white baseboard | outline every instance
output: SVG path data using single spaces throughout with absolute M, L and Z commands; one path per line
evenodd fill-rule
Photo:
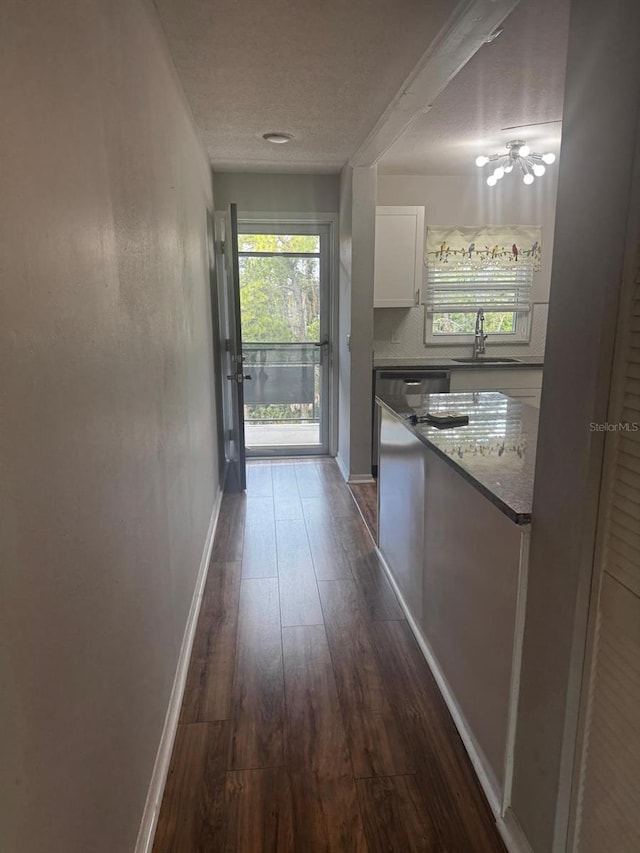
M 348 484 L 360 484 L 375 483 L 375 479 L 369 474 L 363 474 L 359 475 L 355 474 L 356 475 L 350 475 L 348 479 Z
M 220 491 L 213 507 L 195 587 L 183 638 L 167 712 L 151 779 L 134 853 L 151 853 L 159 813 L 167 777 L 176 734 L 196 628 L 214 540 L 222 499 L 222 491 Z
M 509 853 L 533 853 L 533 849 L 529 843 L 511 807 L 508 807 L 503 817 L 497 821 L 497 826 L 501 836 Z
M 336 462 L 343 477 L 346 483 L 349 479 L 349 473 L 348 468 L 345 463 L 342 457 L 338 453 L 335 458 Z
M 401 591 L 381 551 L 376 546 L 376 551 L 390 583 L 396 594 L 414 635 L 435 679 L 473 765 L 474 769 L 497 823 L 501 818 L 501 798 L 492 780 L 481 751 L 463 715 L 433 652 L 412 615 L 405 601 Z
M 347 466 L 342 458 L 339 454 L 334 458 L 345 481 L 349 484 L 353 484 L 374 483 L 375 481 L 371 474 L 350 474 Z

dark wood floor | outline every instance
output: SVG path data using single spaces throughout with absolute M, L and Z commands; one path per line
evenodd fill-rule
M 284 851 L 342 853 L 431 851 L 435 853 L 505 853 L 457 732 L 375 555 L 373 543 L 333 460 L 256 463 L 249 464 L 247 495 L 225 495 L 195 641 L 177 736 L 154 844 L 154 853 L 250 853 Z
M 378 529 L 377 482 L 370 483 L 359 483 L 350 485 L 350 489 L 353 495 L 354 499 L 373 538 L 377 543 Z

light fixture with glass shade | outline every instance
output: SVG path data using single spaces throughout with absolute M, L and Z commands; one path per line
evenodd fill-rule
M 489 156 L 481 155 L 476 158 L 476 165 L 481 168 L 489 164 L 495 167 L 485 182 L 490 186 L 494 186 L 507 174 L 511 173 L 515 166 L 519 171 L 525 184 L 530 185 L 534 183 L 536 177 L 541 177 L 545 174 L 546 166 L 555 163 L 556 155 L 552 153 L 537 154 L 532 152 L 526 142 L 522 140 L 515 140 L 507 143 L 507 153 Z

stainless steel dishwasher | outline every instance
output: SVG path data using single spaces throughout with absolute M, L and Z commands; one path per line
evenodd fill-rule
M 450 372 L 446 370 L 420 367 L 395 367 L 393 368 L 378 368 L 374 370 L 374 396 L 400 396 L 405 397 L 414 394 L 439 393 L 448 393 L 450 389 Z M 378 458 L 379 424 L 378 411 L 374 399 L 372 449 L 372 472 L 377 474 Z

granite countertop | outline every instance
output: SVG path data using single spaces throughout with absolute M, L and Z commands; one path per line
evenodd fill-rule
M 386 395 L 376 397 L 377 401 L 400 420 L 419 439 L 455 469 L 513 521 L 521 525 L 530 524 L 531 517 L 538 419 L 538 409 L 497 392 L 467 392 L 459 393 L 411 395 L 406 397 Z M 423 423 L 411 425 L 405 416 L 409 414 L 423 415 L 427 412 L 444 412 L 453 410 L 469 415 L 469 425 L 442 429 Z
M 397 358 L 378 358 L 374 357 L 373 364 L 374 369 L 403 368 L 463 369 L 514 369 L 543 368 L 544 360 L 542 356 L 517 357 L 515 362 L 487 362 L 480 358 L 476 361 L 461 363 L 457 361 L 452 357 Z M 493 353 L 487 354 L 486 358 L 498 358 L 499 354 Z

